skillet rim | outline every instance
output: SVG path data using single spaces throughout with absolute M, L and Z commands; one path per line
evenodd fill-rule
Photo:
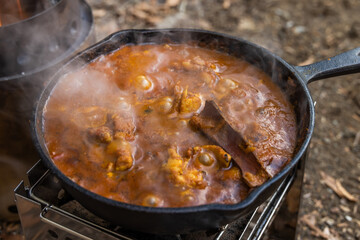
M 34 111 L 34 117 L 30 123 L 32 132 L 32 138 L 36 148 L 42 160 L 49 169 L 66 184 L 78 191 L 96 200 L 117 208 L 124 208 L 128 210 L 156 214 L 181 214 L 214 211 L 239 211 L 247 208 L 256 201 L 265 190 L 279 180 L 286 177 L 297 164 L 301 157 L 306 154 L 312 135 L 315 123 L 315 114 L 313 102 L 309 89 L 307 87 L 304 77 L 296 70 L 295 66 L 288 63 L 283 59 L 270 51 L 256 44 L 238 37 L 233 36 L 223 33 L 199 29 L 181 28 L 165 28 L 163 29 L 128 29 L 119 31 L 112 34 L 97 43 L 82 51 L 67 61 L 51 78 L 48 84 L 42 92 L 37 102 Z M 173 208 L 169 207 L 147 207 L 113 200 L 97 194 L 80 186 L 69 178 L 58 169 L 52 160 L 44 143 L 44 138 L 42 133 L 43 121 L 42 114 L 47 101 L 61 76 L 68 73 L 67 67 L 82 56 L 112 41 L 120 35 L 126 34 L 131 32 L 144 34 L 147 33 L 170 33 L 174 32 L 203 33 L 210 34 L 218 37 L 222 37 L 246 44 L 263 52 L 269 55 L 274 59 L 279 62 L 288 70 L 296 77 L 296 81 L 301 87 L 306 97 L 309 110 L 309 122 L 306 135 L 298 151 L 288 164 L 278 173 L 259 187 L 253 189 L 246 198 L 238 203 L 232 204 L 214 203 L 194 206 Z M 90 62 L 87 60 L 85 65 Z

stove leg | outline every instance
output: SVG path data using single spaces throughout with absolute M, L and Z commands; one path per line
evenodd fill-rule
M 305 160 L 307 157 L 307 153 L 306 156 L 301 159 L 297 167 L 295 179 L 287 194 L 285 199 L 282 204 L 267 233 L 265 238 L 272 239 L 296 239 L 297 224 L 298 220 L 298 215 L 300 206 L 301 194 L 303 182 L 304 173 L 305 165 Z

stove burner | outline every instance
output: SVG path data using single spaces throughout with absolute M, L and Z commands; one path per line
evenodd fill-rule
M 303 168 L 300 168 L 287 177 L 281 184 L 276 192 L 263 204 L 247 216 L 221 228 L 188 234 L 174 235 L 155 235 L 131 231 L 112 224 L 94 215 L 83 207 L 75 200 L 62 188 L 59 180 L 39 161 L 33 168 L 29 170 L 27 182 L 22 181 L 15 190 L 15 197 L 19 215 L 24 233 L 27 239 L 62 239 L 66 240 L 81 239 L 127 239 L 125 240 L 138 239 L 179 240 L 242 239 L 261 239 L 265 231 L 273 220 L 291 186 L 295 186 L 299 187 L 299 184 L 292 184 L 296 181 L 302 183 L 303 172 Z

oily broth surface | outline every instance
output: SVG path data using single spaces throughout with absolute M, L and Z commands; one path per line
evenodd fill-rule
M 47 102 L 44 113 L 44 130 L 45 140 L 52 160 L 63 173 L 82 187 L 108 198 L 124 202 L 147 206 L 170 207 L 192 206 L 210 203 L 238 203 L 246 197 L 250 189 L 241 178 L 241 172 L 233 161 L 226 167 L 221 167 L 213 153 L 208 156 L 216 160 L 209 166 L 199 163 L 199 156 L 193 156 L 190 150 L 197 146 L 215 145 L 210 140 L 189 126 L 189 119 L 203 109 L 205 100 L 214 100 L 220 107 L 235 129 L 241 133 L 249 144 L 249 150 L 253 152 L 264 169 L 272 176 L 281 170 L 292 157 L 295 145 L 296 128 L 294 111 L 279 89 L 266 74 L 244 61 L 219 52 L 186 45 L 153 45 L 125 46 L 111 54 L 99 58 L 83 68 L 64 76 L 56 86 Z M 119 153 L 109 150 L 111 142 L 123 144 L 132 160 L 132 165 L 125 169 L 116 169 Z M 97 129 L 105 126 L 113 132 L 110 142 L 98 141 L 89 135 L 89 129 Z M 175 96 L 183 96 L 186 90 L 188 99 L 197 99 L 196 106 L 181 112 Z M 132 126 L 129 136 L 121 132 L 119 136 L 115 136 L 115 118 L 122 119 Z

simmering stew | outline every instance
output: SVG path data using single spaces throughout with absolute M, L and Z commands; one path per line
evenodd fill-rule
M 264 72 L 240 59 L 220 52 L 186 44 L 163 44 L 161 45 L 132 45 L 124 46 L 112 53 L 98 58 L 81 69 L 66 75 L 58 82 L 46 104 L 43 119 L 46 144 L 52 160 L 63 173 L 79 185 L 102 196 L 122 202 L 154 207 L 179 207 L 215 203 L 236 204 L 244 199 L 252 188 L 258 186 L 279 172 L 292 158 L 295 146 L 296 127 L 294 110 L 281 91 Z

